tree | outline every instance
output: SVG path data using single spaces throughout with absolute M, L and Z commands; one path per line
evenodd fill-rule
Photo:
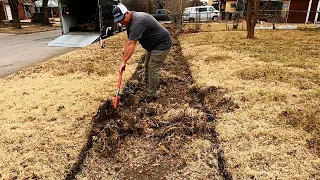
M 19 15 L 18 10 L 18 4 L 19 4 L 17 0 L 9 0 L 9 5 L 11 10 L 13 21 L 13 28 L 17 29 L 21 29 L 22 28 Z
M 165 5 L 165 1 L 167 0 L 152 0 L 154 5 L 155 9 L 163 9 Z
M 170 11 L 171 13 L 169 15 L 171 22 L 178 28 L 181 33 L 182 29 L 182 17 L 184 9 L 184 8 L 188 6 L 188 0 L 166 0 L 164 6 L 164 8 Z
M 151 10 L 150 9 L 150 3 L 149 5 L 150 1 L 148 0 L 122 0 L 122 3 L 131 11 L 147 12 L 151 13 L 153 11 Z
M 164 6 L 164 8 L 168 10 L 173 14 L 182 14 L 184 10 L 184 8 L 188 6 L 188 0 L 166 0 Z
M 37 5 L 38 4 L 41 5 L 42 9 L 42 14 L 43 12 L 42 17 L 43 17 L 42 24 L 43 26 L 47 26 L 51 23 L 49 23 L 48 8 L 48 4 L 49 0 L 36 0 L 32 0 L 32 2 L 35 6 L 36 4 L 35 2 L 37 1 Z M 54 1 L 57 3 L 57 1 L 53 0 Z
M 254 39 L 254 31 L 255 27 L 260 15 L 263 13 L 267 6 L 269 6 L 270 0 L 268 0 L 268 1 L 264 7 L 263 7 L 261 12 L 259 15 L 260 4 L 261 0 L 247 0 L 247 20 L 246 18 L 247 26 L 247 38 L 250 39 Z
M 238 29 L 238 27 L 240 16 L 240 11 L 243 11 L 244 9 L 244 4 L 243 0 L 237 0 L 236 6 L 236 10 L 233 24 L 233 29 Z
M 48 9 L 48 0 L 43 0 L 42 6 L 43 8 L 43 21 L 42 25 L 44 26 L 48 26 L 49 25 L 49 21 L 48 12 L 49 14 Z
M 189 1 L 188 5 L 189 7 L 200 6 L 204 4 L 199 0 L 192 0 L 190 1 Z

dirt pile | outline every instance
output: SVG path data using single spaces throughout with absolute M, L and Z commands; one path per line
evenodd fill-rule
M 133 179 L 168 179 L 185 177 L 196 178 L 223 179 L 230 179 L 231 175 L 225 168 L 223 157 L 223 152 L 219 145 L 215 130 L 215 119 L 218 113 L 230 111 L 238 107 L 229 99 L 223 98 L 224 90 L 214 87 L 200 89 L 194 85 L 188 64 L 182 55 L 175 28 L 167 26 L 174 38 L 174 45 L 160 73 L 160 85 L 157 102 L 148 104 L 138 103 L 139 97 L 143 96 L 146 89 L 145 85 L 141 83 L 143 67 L 141 62 L 132 78 L 126 85 L 121 96 L 118 112 L 113 112 L 110 100 L 106 102 L 100 107 L 96 116 L 93 120 L 92 133 L 87 145 L 79 156 L 79 160 L 67 178 L 110 178 Z

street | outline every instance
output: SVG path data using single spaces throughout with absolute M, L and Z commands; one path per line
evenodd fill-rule
M 10 34 L 0 33 L 0 77 L 16 72 L 26 67 L 32 66 L 40 62 L 48 60 L 54 57 L 71 51 L 77 48 L 61 47 L 48 47 L 46 46 L 48 43 L 61 35 L 61 30 L 55 30 L 53 31 L 49 31 L 36 33 L 26 34 L 20 34 L 16 35 L 14 34 Z

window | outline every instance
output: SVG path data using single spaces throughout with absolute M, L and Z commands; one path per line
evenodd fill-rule
M 211 12 L 215 11 L 214 10 L 214 8 L 210 7 L 209 10 Z
M 200 8 L 199 7 L 198 12 L 203 12 L 207 11 L 207 8 Z
M 168 11 L 164 9 L 158 11 L 160 12 L 158 13 L 163 14 L 168 14 Z
M 230 6 L 232 8 L 236 8 L 236 3 L 231 3 Z

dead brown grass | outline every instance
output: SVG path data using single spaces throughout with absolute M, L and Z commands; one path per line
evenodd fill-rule
M 201 29 L 201 32 L 223 31 L 246 31 L 246 23 L 245 21 L 241 21 L 238 26 L 238 29 L 233 29 L 233 21 L 227 21 L 229 22 L 222 21 L 220 22 L 209 22 L 191 23 L 187 23 L 183 24 L 183 30 L 186 31 L 191 31 L 196 32 L 193 30 L 197 29 Z M 314 24 L 294 24 L 280 23 L 276 23 L 275 26 L 277 28 L 281 26 L 289 26 L 287 25 L 293 26 L 297 26 L 298 31 L 299 30 L 308 31 L 315 31 L 319 30 L 320 25 Z M 258 24 L 255 26 L 260 27 L 273 27 L 272 23 L 267 23 L 263 24 Z
M 98 44 L 94 44 L 82 49 L 77 50 L 32 67 L 21 71 L 13 75 L 0 79 L 0 89 L 1 93 L 0 100 L 1 105 L 0 110 L 0 140 L 0 179 L 63 179 L 68 171 L 77 159 L 80 151 L 87 139 L 87 134 L 90 127 L 92 118 L 95 114 L 99 106 L 104 100 L 113 96 L 115 92 L 118 75 L 118 63 L 121 57 L 121 50 L 125 40 L 125 33 L 112 37 L 107 40 L 106 49 L 101 49 Z M 143 53 L 142 49 L 138 48 L 124 74 L 124 83 L 130 78 L 137 65 L 136 61 L 140 58 Z
M 22 26 L 22 29 L 14 29 L 11 27 L 1 27 L 0 29 L 0 33 L 4 33 L 21 34 L 31 33 L 40 32 L 54 30 L 60 29 L 60 27 L 58 26 L 42 26 L 38 24 L 27 24 Z
M 290 30 L 274 30 L 268 31 L 264 30 L 256 31 L 257 40 L 246 40 L 246 31 L 226 31 L 222 24 L 201 24 L 201 33 L 185 34 L 180 37 L 184 55 L 190 63 L 193 77 L 198 85 L 205 87 L 216 86 L 227 89 L 227 97 L 233 98 L 240 108 L 234 112 L 226 113 L 219 117 L 217 125 L 217 132 L 222 143 L 228 168 L 234 179 L 316 179 L 320 176 L 319 137 L 319 129 L 320 119 L 319 115 L 320 99 L 320 85 L 319 81 L 320 73 L 320 32 L 312 31 Z

